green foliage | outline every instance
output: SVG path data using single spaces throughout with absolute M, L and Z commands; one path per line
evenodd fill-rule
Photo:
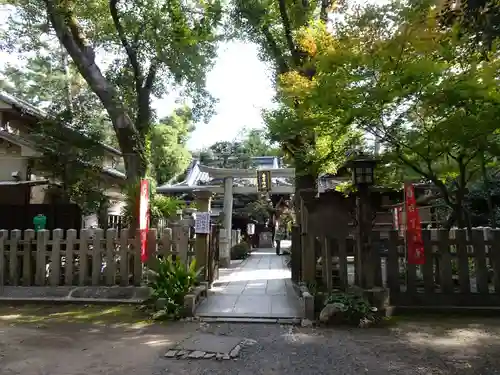
M 258 199 L 244 205 L 241 209 L 235 210 L 239 215 L 246 217 L 251 220 L 255 220 L 259 223 L 264 223 L 268 220 L 271 215 L 272 209 L 267 201 L 263 199 Z
M 340 317 L 338 323 L 343 323 L 352 324 L 358 326 L 370 323 L 375 322 L 377 318 L 376 313 L 376 308 L 372 307 L 368 301 L 360 295 L 353 293 L 347 293 L 336 291 L 329 294 L 324 303 L 324 306 L 333 305 L 340 311 Z
M 153 194 L 150 203 L 151 226 L 155 226 L 159 219 L 164 218 L 168 218 L 172 217 L 176 214 L 177 210 L 186 208 L 186 205 L 184 201 L 176 198 L 159 194 Z
M 148 276 L 150 280 L 149 285 L 153 289 L 152 301 L 155 302 L 161 299 L 165 302 L 162 313 L 157 315 L 158 316 L 177 319 L 183 316 L 184 298 L 194 285 L 196 285 L 200 274 L 202 270 L 196 270 L 196 263 L 194 259 L 188 267 L 187 267 L 177 259 L 175 261 L 171 256 L 167 258 L 159 260 L 148 269 Z
M 154 119 L 151 101 L 154 97 L 160 98 L 178 88 L 193 103 L 193 115 L 197 118 L 207 119 L 212 113 L 213 99 L 205 89 L 205 76 L 216 55 L 217 32 L 222 12 L 220 0 L 183 2 L 179 0 L 164 2 L 150 0 L 140 1 L 101 0 L 88 2 L 50 0 L 46 1 L 9 0 L 2 3 L 10 13 L 7 22 L 0 30 L 1 50 L 23 55 L 52 56 L 58 57 L 61 45 L 72 60 L 79 73 L 88 86 L 97 96 L 113 127 L 120 149 L 124 155 L 127 178 L 132 182 L 146 175 L 151 163 L 147 142 Z M 99 53 L 110 58 L 100 60 Z
M 194 129 L 192 122 L 192 114 L 190 109 L 186 107 L 178 109 L 170 116 L 159 121 L 159 123 L 153 126 L 151 130 L 151 160 L 154 174 L 158 185 L 164 184 L 187 168 L 191 159 L 191 154 L 187 149 L 186 144 L 190 134 Z
M 34 160 L 36 170 L 42 171 L 45 175 L 59 182 L 59 188 L 52 191 L 54 199 L 58 196 L 61 201 L 70 201 L 78 204 L 85 214 L 96 213 L 101 205 L 106 199 L 104 191 L 107 186 L 102 180 L 104 152 L 101 129 L 90 121 L 85 112 L 87 102 L 84 95 L 80 100 L 73 100 L 71 110 L 53 107 L 52 113 L 58 113 L 53 117 L 40 122 L 33 130 L 29 136 L 32 142 L 38 146 L 41 156 Z
M 149 179 L 149 197 L 150 219 L 150 226 L 153 227 L 157 225 L 159 219 L 172 217 L 178 209 L 182 209 L 185 208 L 185 202 L 176 198 L 162 195 L 156 193 L 156 185 L 152 179 Z M 126 226 L 131 226 L 132 220 L 137 217 L 139 211 L 140 193 L 140 180 L 134 183 L 125 185 L 122 192 L 125 198 L 124 205 L 122 212 L 123 219 Z
M 231 260 L 239 260 L 246 259 L 250 254 L 250 247 L 247 242 L 242 242 L 240 243 L 235 245 L 231 248 L 230 253 Z

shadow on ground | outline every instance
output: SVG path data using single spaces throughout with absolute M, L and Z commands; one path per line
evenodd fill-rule
M 415 318 L 397 318 L 389 327 L 364 329 L 312 328 L 257 324 L 208 324 L 192 322 L 167 322 L 163 324 L 152 323 L 144 313 L 131 306 L 30 306 L 16 307 L 2 306 L 0 310 L 0 374 L 5 375 L 95 375 L 99 374 L 116 375 L 142 374 L 147 375 L 225 375 L 229 374 L 248 375 L 299 375 L 340 374 L 347 375 L 370 374 L 383 375 L 392 374 L 403 375 L 426 374 L 455 375 L 482 374 L 487 375 L 500 374 L 500 319 L 432 316 Z M 236 361 L 194 360 L 165 359 L 163 354 L 177 342 L 199 331 L 220 335 L 254 339 L 255 345 L 242 349 Z

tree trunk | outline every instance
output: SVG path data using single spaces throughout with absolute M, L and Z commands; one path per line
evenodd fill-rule
M 98 96 L 109 116 L 114 128 L 123 157 L 128 181 L 133 182 L 144 176 L 147 169 L 144 156 L 144 143 L 120 98 L 116 89 L 103 75 L 95 60 L 95 51 L 87 42 L 82 34 L 74 16 L 68 6 L 62 4 L 56 0 L 45 0 L 48 16 L 59 40 L 71 57 L 80 73 L 94 93 Z
M 296 169 L 295 186 L 295 200 L 294 204 L 296 213 L 296 224 L 300 226 L 301 224 L 300 199 L 301 192 L 312 192 L 316 191 L 317 187 L 317 182 L 316 184 L 317 177 L 309 174 L 302 175 L 296 173 L 299 172 L 300 174 L 300 171 Z
M 485 155 L 482 151 L 481 160 L 481 171 L 484 185 L 484 189 L 486 193 L 486 198 L 487 202 L 490 225 L 492 228 L 496 228 L 496 221 L 494 205 L 492 196 L 490 192 L 490 184 L 489 177 L 487 173 Z

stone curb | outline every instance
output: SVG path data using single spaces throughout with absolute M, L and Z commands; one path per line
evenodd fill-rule
M 208 292 L 209 286 L 207 282 L 203 282 L 198 286 L 197 286 L 188 294 L 184 298 L 184 311 L 186 317 L 194 317 L 196 309 L 201 302 L 206 298 L 208 298 Z
M 31 287 L 15 286 L 4 286 L 0 291 L 0 302 L 11 303 L 42 303 L 47 302 L 60 303 L 113 304 L 141 304 L 151 296 L 151 289 L 148 287 L 142 287 L 132 286 L 126 287 L 114 286 L 106 287 L 98 286 L 94 287 L 90 286 L 60 286 L 56 287 L 44 286 Z
M 311 322 L 315 320 L 315 315 L 314 296 L 310 293 L 308 288 L 306 284 L 302 282 L 298 284 L 298 290 L 302 303 L 302 307 L 303 311 L 302 311 L 304 319 L 311 321 Z

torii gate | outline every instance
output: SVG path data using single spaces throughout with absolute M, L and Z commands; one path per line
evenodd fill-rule
M 199 186 L 162 186 L 157 189 L 158 193 L 201 191 L 208 191 L 212 193 L 224 193 L 223 208 L 223 227 L 225 230 L 225 239 L 220 243 L 219 252 L 221 264 L 229 264 L 230 256 L 231 231 L 232 225 L 233 199 L 233 194 L 259 194 L 258 186 L 233 186 L 234 178 L 256 179 L 258 173 L 269 172 L 272 182 L 272 178 L 291 178 L 295 177 L 295 168 L 289 168 L 251 169 L 239 169 L 221 168 L 205 166 L 200 164 L 198 167 L 200 172 L 209 174 L 211 178 L 224 180 L 224 186 L 205 185 Z M 267 194 L 294 194 L 294 185 L 285 186 L 275 185 L 270 185 Z

